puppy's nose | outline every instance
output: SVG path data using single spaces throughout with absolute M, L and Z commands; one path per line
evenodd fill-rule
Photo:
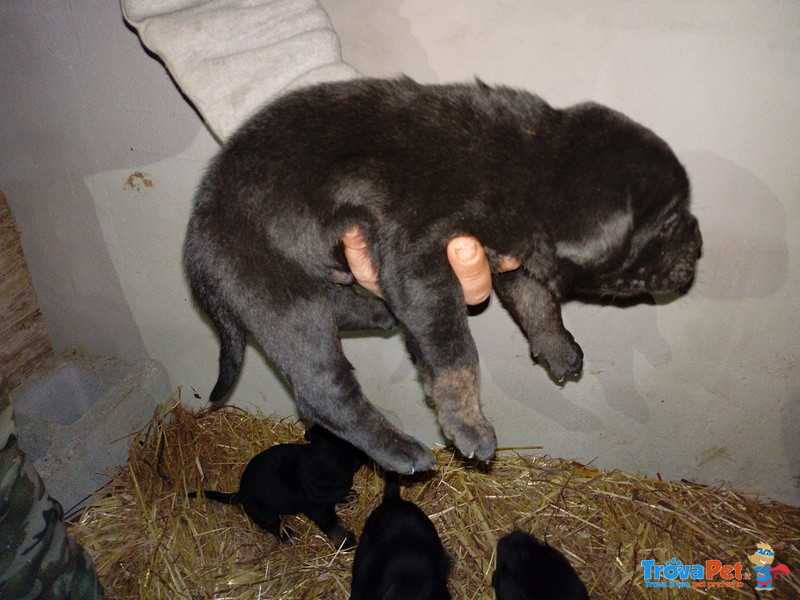
M 702 248 L 703 244 L 701 231 L 700 230 L 698 221 L 695 218 L 693 225 L 695 226 L 693 227 L 694 231 L 693 232 L 696 238 L 697 242 L 696 259 L 700 259 L 702 256 Z
M 688 293 L 692 286 L 693 286 L 695 278 L 692 276 L 691 280 L 687 283 L 682 286 L 677 290 L 679 294 L 683 295 Z

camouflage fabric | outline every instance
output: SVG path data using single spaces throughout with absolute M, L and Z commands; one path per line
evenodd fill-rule
M 0 597 L 4 600 L 51 600 L 59 599 L 90 600 L 103 598 L 103 592 L 96 575 L 91 557 L 81 546 L 68 538 L 61 505 L 47 494 L 44 483 L 31 463 L 19 449 L 14 431 L 13 414 L 10 396 L 0 373 L 0 503 Z

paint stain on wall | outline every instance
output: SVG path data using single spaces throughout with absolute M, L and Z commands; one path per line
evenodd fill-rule
M 152 177 L 147 173 L 139 171 L 135 171 L 130 174 L 123 185 L 123 189 L 141 192 L 142 188 L 152 188 L 154 184 Z
M 703 451 L 697 466 L 701 466 L 705 464 L 719 459 L 732 460 L 729 451 L 726 447 L 718 446 L 711 446 Z

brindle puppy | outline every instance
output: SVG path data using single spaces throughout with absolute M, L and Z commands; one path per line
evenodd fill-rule
M 406 473 L 434 467 L 430 450 L 389 424 L 363 395 L 340 345 L 339 329 L 389 329 L 399 322 L 436 407 L 443 432 L 464 455 L 489 460 L 497 446 L 494 431 L 481 412 L 478 391 L 478 354 L 468 326 L 460 287 L 446 260 L 445 244 L 457 234 L 474 234 L 485 246 L 497 295 L 527 335 L 531 351 L 559 381 L 582 370 L 582 352 L 562 323 L 559 303 L 577 291 L 616 297 L 683 290 L 692 283 L 702 241 L 696 220 L 689 211 L 689 182 L 685 171 L 664 140 L 617 112 L 590 102 L 559 111 L 528 92 L 483 85 L 422 85 L 404 79 L 349 81 L 312 86 L 277 99 L 244 125 L 215 158 L 200 185 L 185 244 L 185 262 L 194 296 L 215 325 L 221 338 L 220 373 L 210 401 L 221 401 L 232 386 L 242 362 L 246 334 L 252 334 L 292 386 L 299 411 L 362 449 L 386 469 Z M 354 224 L 362 228 L 380 274 L 385 303 L 355 292 L 340 243 L 341 235 Z M 516 256 L 523 266 L 512 273 L 496 272 L 501 257 Z

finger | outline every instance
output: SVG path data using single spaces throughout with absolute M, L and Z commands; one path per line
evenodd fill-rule
M 345 256 L 353 276 L 360 285 L 374 294 L 382 298 L 378 281 L 378 272 L 373 266 L 368 245 L 359 227 L 353 226 L 345 232 L 342 238 Z
M 520 267 L 521 265 L 520 261 L 516 258 L 511 256 L 502 257 L 498 265 L 498 270 L 501 272 L 505 272 L 514 270 Z
M 460 282 L 466 303 L 470 305 L 479 304 L 487 299 L 491 292 L 491 276 L 488 262 L 482 246 L 475 237 L 459 236 L 450 241 L 447 248 L 448 259 L 453 270 Z

